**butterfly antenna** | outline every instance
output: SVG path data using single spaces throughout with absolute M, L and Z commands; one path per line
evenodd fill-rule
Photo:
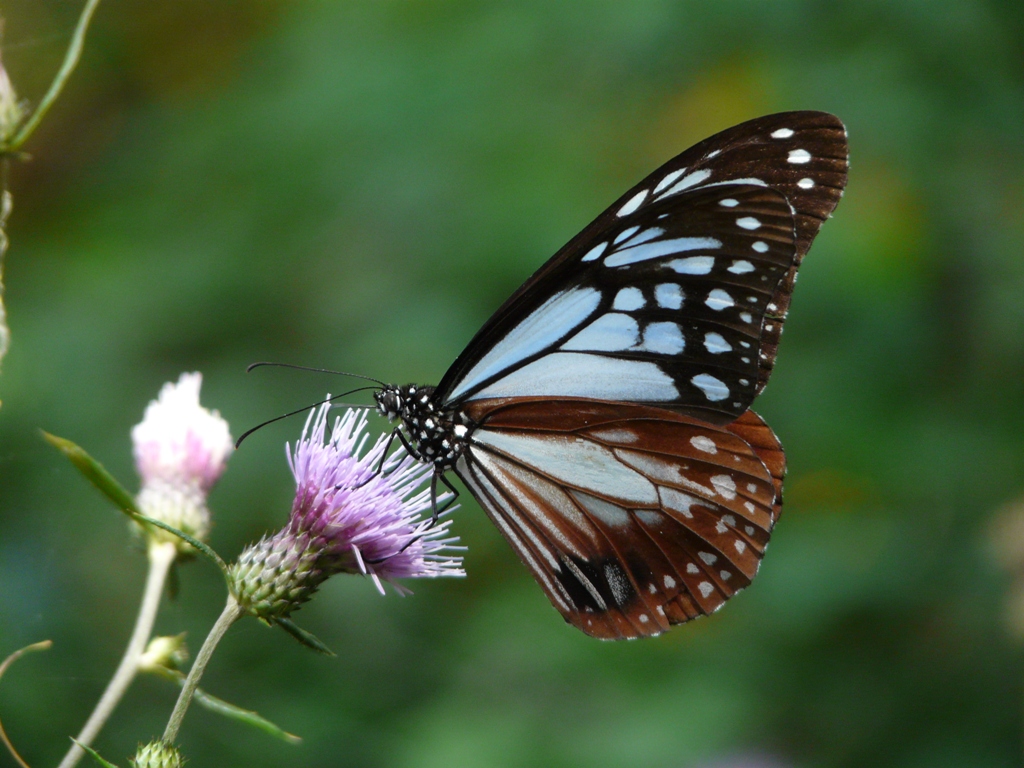
M 259 367 L 280 367 L 313 372 L 347 376 L 374 382 L 383 387 L 386 383 L 377 379 L 363 375 L 327 369 L 276 362 L 268 362 L 264 361 L 251 364 L 246 368 L 246 372 L 248 373 Z
M 250 435 L 262 428 L 268 425 L 284 419 L 310 410 L 324 404 L 332 402 L 342 397 L 361 391 L 376 389 L 376 387 L 367 386 L 358 388 L 318 401 L 306 406 L 276 417 L 270 419 L 259 424 L 243 433 L 235 443 L 235 448 L 238 449 L 243 441 Z M 376 407 L 371 405 L 365 405 L 345 404 L 351 408 L 357 408 L 370 409 Z

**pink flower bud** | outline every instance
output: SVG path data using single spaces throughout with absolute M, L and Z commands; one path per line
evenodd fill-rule
M 141 511 L 201 539 L 206 537 L 209 527 L 209 512 L 206 505 L 207 494 L 224 470 L 233 445 L 227 422 L 217 412 L 201 407 L 199 397 L 202 378 L 200 373 L 181 374 L 177 383 L 165 384 L 158 397 L 147 406 L 143 420 L 132 429 L 133 451 L 137 470 L 142 480 L 138 501 Z

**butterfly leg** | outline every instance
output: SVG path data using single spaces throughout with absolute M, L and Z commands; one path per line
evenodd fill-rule
M 436 524 L 439 516 L 449 509 L 453 505 L 460 495 L 458 491 L 449 481 L 443 471 L 435 471 L 431 479 L 431 496 L 432 518 L 431 525 Z M 445 502 L 439 510 L 437 503 L 437 483 L 438 477 L 452 494 L 452 497 Z

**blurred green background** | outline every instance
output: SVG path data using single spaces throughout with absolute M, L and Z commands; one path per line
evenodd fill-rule
M 134 489 L 128 432 L 163 383 L 193 369 L 204 372 L 203 402 L 228 418 L 234 433 L 342 387 L 342 380 L 276 369 L 244 375 L 245 364 L 265 359 L 344 368 L 393 381 L 434 383 L 490 312 L 544 260 L 633 182 L 693 142 L 742 120 L 782 109 L 828 109 L 848 123 L 852 165 L 847 195 L 805 262 L 772 384 L 757 405 L 788 449 L 787 506 L 758 580 L 719 614 L 646 642 L 602 644 L 565 625 L 468 494 L 454 528 L 468 546 L 466 579 L 412 584 L 415 596 L 381 598 L 368 580 L 339 576 L 297 618 L 339 653 L 327 660 L 249 619 L 227 635 L 203 683 L 212 692 L 258 711 L 307 739 L 296 748 L 193 708 L 181 738 L 193 766 L 654 766 L 1009 766 L 1021 763 L 1021 647 L 1003 625 L 1008 579 L 990 562 L 986 532 L 995 510 L 1024 491 L 1024 5 L 1017 0 L 618 2 L 364 2 L 103 0 L 71 87 L 31 142 L 32 162 L 15 166 L 6 281 L 13 345 L 0 379 L 0 655 L 47 637 L 55 649 L 20 661 L 0 685 L 0 715 L 32 766 L 55 765 L 97 699 L 127 641 L 145 568 L 120 516 L 39 438 L 39 427 L 78 441 Z M 293 488 L 282 448 L 302 427 L 295 419 L 266 428 L 238 451 L 213 496 L 215 548 L 227 557 L 285 520 Z M 36 103 L 57 68 L 80 7 L 78 0 L 7 0 L 4 60 L 20 93 Z M 176 693 L 158 679 L 138 680 L 96 746 L 116 763 L 161 731 Z M 213 567 L 198 561 L 182 568 L 180 597 L 161 611 L 158 632 L 187 631 L 194 651 L 221 608 L 224 589 Z

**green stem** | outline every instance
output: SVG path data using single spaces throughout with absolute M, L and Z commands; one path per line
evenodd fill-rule
M 151 635 L 166 578 L 177 553 L 175 544 L 170 542 L 151 544 L 148 551 L 149 559 L 149 570 L 142 600 L 134 629 L 123 657 L 101 698 L 72 746 L 60 763 L 58 768 L 73 768 L 86 753 L 80 745 L 90 746 L 103 727 L 138 672 L 138 664 Z
M 239 606 L 233 595 L 229 595 L 224 610 L 210 631 L 198 653 L 186 679 L 181 692 L 170 717 L 162 738 L 164 742 L 172 745 L 175 741 L 183 719 L 207 664 L 217 645 L 231 625 L 245 614 L 245 610 Z
M 85 37 L 89 24 L 100 0 L 88 0 L 81 13 L 62 65 L 49 89 L 34 112 L 18 132 L 6 150 L 14 153 L 24 144 L 38 126 L 49 109 L 59 96 L 63 88 L 79 61 L 84 44 Z
M 24 654 L 41 650 L 48 650 L 52 645 L 52 641 L 47 640 L 30 645 L 16 651 L 6 658 L 0 665 L 0 676 L 1 678 L 7 669 Z M 0 741 L 7 749 L 20 768 L 30 768 L 14 747 L 1 724 L 0 725 Z

